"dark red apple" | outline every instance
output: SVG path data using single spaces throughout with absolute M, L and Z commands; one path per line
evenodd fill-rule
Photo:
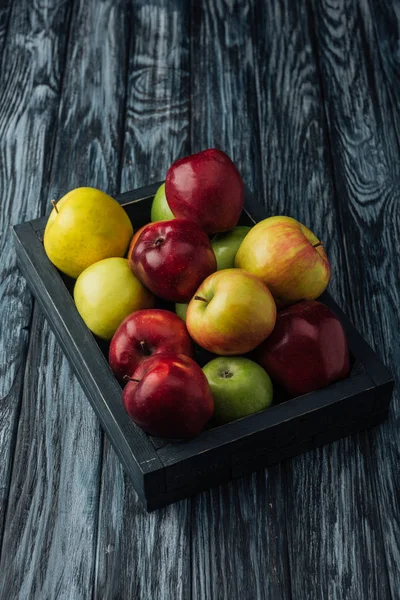
M 188 218 L 196 222 L 209 234 L 230 230 L 237 225 L 244 204 L 244 185 L 241 177 L 236 167 L 230 158 L 222 151 L 215 149 L 208 149 L 201 152 L 185 157 L 174 162 L 168 170 L 165 183 L 166 198 L 173 213 L 176 217 Z
M 207 379 L 199 365 L 192 359 L 181 354 L 166 353 L 154 355 L 141 364 L 123 390 L 123 403 L 132 420 L 145 431 L 154 436 L 178 439 L 184 439 L 193 437 L 199 434 L 213 414 L 214 408 L 214 400 Z
M 132 376 L 141 363 L 153 355 L 161 353 L 172 352 L 189 356 L 193 356 L 193 343 L 189 335 L 184 321 L 174 313 L 166 310 L 156 309 L 146 309 L 137 311 L 125 318 L 115 333 L 110 343 L 109 354 L 109 363 L 114 373 L 119 379 L 123 380 L 125 376 Z
M 216 260 L 209 238 L 199 225 L 190 220 L 177 218 L 172 220 L 156 222 L 145 226 L 133 245 L 129 249 L 128 258 L 131 269 L 144 285 L 156 295 L 166 300 L 182 303 L 190 300 L 203 280 L 217 269 Z
M 322 303 L 312 300 L 306 300 L 290 306 L 278 312 L 275 328 L 269 337 L 255 350 L 254 357 L 259 364 L 264 367 L 268 374 L 292 396 L 298 396 L 324 387 L 337 380 L 348 377 L 350 370 L 349 351 L 346 336 L 341 322 L 332 310 Z

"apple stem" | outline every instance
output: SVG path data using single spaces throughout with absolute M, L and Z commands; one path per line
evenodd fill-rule
M 149 349 L 145 341 L 140 341 L 140 344 L 142 352 L 144 356 L 149 356 L 151 355 L 151 351 L 149 351 Z
M 140 381 L 139 379 L 131 378 L 130 376 L 126 375 L 124 375 L 123 380 L 126 381 L 131 381 L 139 383 Z
M 321 242 L 319 242 L 315 244 L 312 246 L 315 248 L 322 246 L 323 246 L 323 243 Z
M 196 295 L 194 298 L 195 300 L 199 300 L 205 302 L 207 302 L 207 300 L 201 297 Z
M 58 210 L 56 201 L 53 199 L 52 198 L 51 203 L 58 214 L 59 211 Z

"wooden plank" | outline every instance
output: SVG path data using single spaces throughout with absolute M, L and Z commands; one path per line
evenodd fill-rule
M 170 163 L 177 157 L 188 153 L 189 102 L 188 59 L 188 44 L 189 24 L 188 4 L 178 0 L 150 3 L 134 0 L 132 4 L 132 33 L 122 175 L 122 190 L 128 190 L 163 178 Z M 114 452 L 105 439 L 97 555 L 95 598 L 118 598 L 187 599 L 190 595 L 190 499 L 148 515 L 145 513 Z
M 337 199 L 344 229 L 347 254 L 347 271 L 352 298 L 352 315 L 356 325 L 376 348 L 396 377 L 400 376 L 400 347 L 398 335 L 400 328 L 399 306 L 400 302 L 399 270 L 400 214 L 397 183 L 399 172 L 398 81 L 397 76 L 398 62 L 396 42 L 399 38 L 399 13 L 397 4 L 364 2 L 357 4 L 345 1 L 333 6 L 326 2 L 316 3 L 317 27 L 319 37 L 321 72 L 338 194 Z M 388 576 L 392 598 L 398 597 L 400 585 L 400 525 L 398 517 L 400 509 L 400 484 L 398 476 L 400 434 L 398 427 L 400 405 L 398 389 L 394 394 L 389 421 L 370 435 L 371 471 L 375 477 L 375 497 L 380 516 L 378 526 L 382 529 L 387 568 L 378 568 L 375 577 Z
M 257 96 L 261 142 L 261 157 L 265 206 L 270 214 L 287 214 L 300 220 L 321 236 L 332 264 L 332 282 L 329 288 L 334 298 L 346 309 L 349 289 L 343 274 L 345 266 L 340 219 L 335 206 L 335 188 L 321 93 L 313 30 L 320 26 L 310 22 L 309 3 L 294 2 L 267 3 L 263 10 L 259 3 L 253 18 L 254 25 L 253 39 L 257 45 L 256 55 L 263 58 L 259 63 L 257 85 L 260 92 Z M 382 543 L 367 444 L 363 433 L 323 449 L 311 452 L 284 464 L 284 482 L 289 552 L 292 599 L 342 597 L 386 597 L 387 579 L 382 553 Z M 365 563 L 378 565 L 368 573 L 365 577 Z M 370 527 L 364 526 L 367 513 Z
M 193 499 L 192 520 L 192 565 L 193 575 L 192 594 L 195 599 L 236 599 L 244 597 L 276 600 L 290 598 L 290 584 L 288 571 L 285 514 L 285 494 L 281 466 L 275 466 L 219 488 L 205 492 Z M 266 54 L 260 54 L 254 39 L 254 30 L 257 26 L 255 11 L 256 2 L 238 3 L 208 0 L 193 4 L 191 27 L 192 109 L 191 139 L 193 151 L 215 146 L 227 152 L 237 164 L 246 184 L 255 194 L 255 202 L 251 209 L 258 219 L 267 216 L 260 184 L 265 166 L 260 158 L 259 114 L 258 95 L 267 102 L 265 90 L 260 88 L 258 76 L 260 60 L 265 62 Z
M 31 318 L 32 302 L 24 280 L 17 267 L 10 225 L 39 215 L 40 209 L 38 198 L 47 192 L 51 151 L 53 140 L 53 123 L 56 118 L 59 96 L 60 79 L 63 68 L 69 10 L 67 3 L 55 2 L 40 3 L 22 2 L 14 6 L 8 27 L 9 32 L 3 52 L 0 73 L 0 196 L 1 200 L 0 221 L 0 254 L 1 258 L 0 313 L 1 330 L 0 355 L 1 372 L 0 383 L 0 545 L 2 537 L 21 396 Z
M 0 64 L 2 55 L 3 47 L 7 33 L 10 18 L 11 8 L 11 0 L 1 0 L 0 3 Z
M 101 436 L 99 426 L 86 398 L 53 335 L 39 313 L 34 313 L 18 438 L 16 447 L 1 565 L 1 596 L 25 598 L 36 597 L 90 598 L 92 594 L 97 529 L 101 458 Z M 65 74 L 62 83 L 62 97 L 52 164 L 50 189 L 41 193 L 37 188 L 39 180 L 35 157 L 20 157 L 17 162 L 29 169 L 36 184 L 36 195 L 30 197 L 31 204 L 39 212 L 48 212 L 50 200 L 81 184 L 98 186 L 112 193 L 116 191 L 120 146 L 119 130 L 123 113 L 125 54 L 128 31 L 125 0 L 83 0 L 75 3 L 72 17 Z M 32 134 L 42 134 L 31 130 L 28 119 L 18 124 L 21 136 L 32 144 Z M 36 114 L 42 128 L 44 92 L 53 93 L 53 81 L 40 89 L 41 110 Z M 39 161 L 51 166 L 51 146 Z M 60 27 L 68 32 L 68 21 L 65 14 L 60 16 Z M 42 3 L 44 13 L 49 10 L 48 3 Z M 25 16 L 30 29 L 32 25 L 31 17 Z M 50 62 L 54 60 L 49 46 Z M 29 90 L 24 81 L 21 88 Z M 54 19 L 54 9 L 48 16 Z

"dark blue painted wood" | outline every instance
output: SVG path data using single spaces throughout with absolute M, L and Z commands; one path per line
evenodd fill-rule
M 17 442 L 15 451 L 0 569 L 0 598 L 90 598 L 93 591 L 102 451 L 102 436 L 98 422 L 52 333 L 40 313 L 34 310 Z M 84 1 L 73 4 L 55 2 L 53 9 L 47 1 L 40 3 L 41 13 L 31 12 L 31 7 L 23 14 L 25 27 L 37 23 L 37 31 L 27 31 L 24 43 L 17 34 L 9 40 L 22 45 L 33 65 L 31 44 L 36 40 L 43 52 L 38 54 L 38 72 L 21 81 L 22 73 L 13 85 L 26 93 L 28 106 L 22 121 L 13 112 L 9 102 L 6 108 L 9 126 L 15 121 L 27 148 L 47 131 L 43 103 L 55 97 L 55 82 L 62 90 L 61 104 L 56 101 L 50 129 L 55 141 L 53 149 L 50 144 L 41 155 L 16 155 L 17 164 L 28 169 L 29 176 L 36 184 L 26 205 L 38 214 L 49 213 L 50 200 L 79 185 L 93 185 L 112 193 L 116 190 L 120 152 L 120 131 L 123 122 L 127 35 L 125 0 Z M 58 67 L 54 61 L 53 48 L 68 32 L 68 44 L 63 46 L 62 59 L 66 55 L 64 74 L 56 73 L 58 80 L 39 79 Z M 46 166 L 44 190 L 37 189 L 43 175 L 34 171 L 42 163 Z M 38 80 L 33 90 L 38 102 L 32 105 L 30 78 Z M 14 302 L 14 319 L 20 314 L 18 323 L 23 326 L 21 308 Z M 68 12 L 57 14 L 60 6 L 72 11 L 69 30 Z M 49 25 L 57 16 L 58 31 Z M 10 76 L 15 79 L 19 61 Z M 18 208 L 18 196 L 11 205 Z
M 3 527 L 7 504 L 22 390 L 32 309 L 32 301 L 25 282 L 18 269 L 11 236 L 10 225 L 39 216 L 40 210 L 39 197 L 47 194 L 51 163 L 50 159 L 54 135 L 54 122 L 57 116 L 69 18 L 69 5 L 55 0 L 41 3 L 24 2 L 14 3 L 7 18 L 7 10 L 11 3 L 2 3 L 1 20 L 2 39 L 5 44 L 0 59 L 0 252 L 1 259 L 0 292 L 0 329 L 1 333 L 0 354 L 0 544 L 3 537 Z M 29 446 L 29 440 L 22 442 Z
M 397 2 L 368 0 L 237 2 L 229 0 L 155 1 L 128 0 L 12 2 L 0 1 L 0 252 L 2 259 L 0 291 L 0 539 L 5 521 L 0 568 L 0 596 L 22 598 L 270 598 L 319 599 L 397 598 L 400 582 L 398 395 L 388 423 L 370 434 L 361 434 L 150 515 L 145 514 L 106 441 L 102 450 L 100 429 L 56 342 L 37 310 L 33 313 L 30 297 L 16 267 L 8 226 L 44 213 L 50 199 L 77 185 L 89 183 L 116 192 L 162 179 L 170 162 L 177 156 L 215 144 L 227 150 L 237 162 L 248 185 L 255 190 L 259 215 L 284 212 L 303 220 L 321 235 L 334 266 L 331 292 L 392 369 L 400 376 L 399 269 L 399 51 L 400 14 Z
M 2 0 L 0 3 L 0 57 L 3 50 L 3 47 L 7 33 L 10 20 L 11 10 L 11 0 Z
M 189 131 L 189 4 L 180 0 L 168 0 L 149 3 L 143 0 L 134 0 L 131 4 L 129 70 L 126 109 L 121 178 L 121 192 L 156 181 L 163 180 L 170 163 L 177 157 L 188 153 Z M 100 502 L 100 513 L 96 565 L 95 598 L 113 598 L 184 599 L 190 597 L 191 568 L 191 500 L 186 500 L 149 515 L 144 510 L 109 443 L 105 440 Z
M 349 296 L 344 274 L 346 264 L 340 215 L 335 205 L 336 185 L 331 157 L 319 72 L 319 58 L 315 33 L 320 26 L 309 9 L 310 3 L 273 2 L 265 9 L 258 8 L 255 15 L 256 33 L 260 41 L 257 56 L 264 57 L 259 66 L 259 122 L 264 198 L 265 205 L 270 214 L 287 214 L 299 219 L 317 233 L 325 245 L 333 267 L 330 291 L 340 304 L 346 308 Z M 331 447 L 308 453 L 285 464 L 285 495 L 292 597 L 298 599 L 340 597 L 347 598 L 384 597 L 388 588 L 370 464 L 363 435 L 337 442 Z M 365 577 L 366 564 L 379 564 L 379 569 L 369 571 L 369 578 Z M 372 525 L 365 528 L 364 515 L 368 513 Z M 305 577 L 303 573 L 312 573 L 312 577 Z
M 400 208 L 397 182 L 399 178 L 399 87 L 398 76 L 399 11 L 397 3 L 355 3 L 344 1 L 333 7 L 327 2 L 316 2 L 316 29 L 318 36 L 322 85 L 329 131 L 337 191 L 336 199 L 342 223 L 346 256 L 345 276 L 350 290 L 349 308 L 357 327 L 377 350 L 398 379 L 400 374 L 399 313 L 400 298 L 399 259 Z M 400 435 L 398 425 L 400 407 L 398 389 L 393 398 L 390 421 L 367 436 L 370 469 L 374 482 L 372 491 L 380 519 L 371 519 L 374 515 L 369 513 L 365 521 L 368 528 L 379 529 L 383 536 L 381 570 L 375 575 L 377 582 L 388 576 L 392 598 L 398 598 L 400 586 L 400 524 L 398 516 L 400 511 L 399 454 Z

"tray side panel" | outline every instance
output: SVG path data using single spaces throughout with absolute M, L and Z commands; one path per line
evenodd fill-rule
M 16 247 L 20 267 L 48 320 L 64 352 L 71 363 L 78 378 L 100 421 L 131 478 L 139 495 L 144 499 L 145 487 L 150 492 L 154 489 L 162 490 L 165 484 L 162 472 L 162 465 L 147 435 L 134 425 L 124 411 L 121 401 L 121 390 L 95 340 L 77 312 L 72 299 L 56 269 L 51 265 L 44 253 L 43 247 L 31 225 L 27 223 L 15 227 Z

